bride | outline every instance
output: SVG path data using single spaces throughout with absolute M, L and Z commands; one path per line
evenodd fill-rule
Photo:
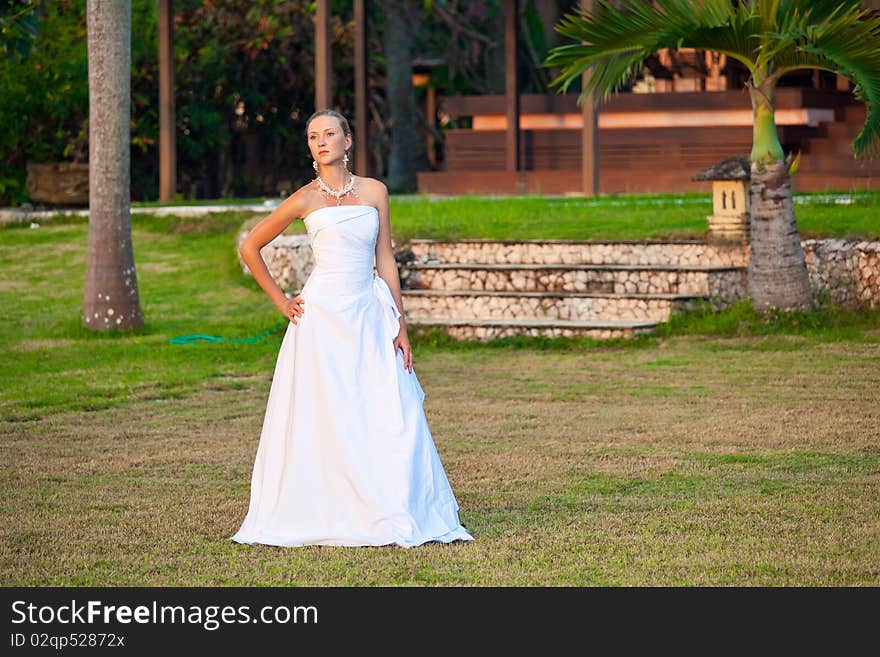
M 283 546 L 324 545 L 356 546 L 396 544 L 407 548 L 432 541 L 474 540 L 458 519 L 458 505 L 438 455 L 423 410 L 424 393 L 413 368 L 413 358 L 404 317 L 397 266 L 392 251 L 387 187 L 378 180 L 352 175 L 347 166 L 352 137 L 347 119 L 333 110 L 320 110 L 308 118 L 306 132 L 317 178 L 296 191 L 250 231 L 239 250 L 252 275 L 280 311 L 290 320 L 279 350 L 254 463 L 248 513 L 232 541 Z M 316 264 L 297 298 L 289 299 L 272 279 L 259 251 L 298 217 L 304 221 Z

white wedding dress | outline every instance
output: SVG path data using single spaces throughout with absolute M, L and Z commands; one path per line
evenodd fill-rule
M 372 273 L 379 220 L 376 208 L 364 205 L 325 206 L 308 214 L 304 220 L 316 264 L 299 295 L 304 299 L 303 314 L 288 326 L 278 354 L 252 475 L 249 510 L 233 541 L 284 546 L 321 545 L 355 546 L 397 544 L 408 548 L 432 541 L 474 540 L 459 522 L 457 503 L 436 450 L 423 409 L 424 393 L 414 372 L 405 370 L 402 352 L 392 344 L 399 330 L 399 312 L 386 282 Z

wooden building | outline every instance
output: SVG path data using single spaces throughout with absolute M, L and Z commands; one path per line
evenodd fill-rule
M 599 193 L 709 191 L 708 183 L 691 181 L 691 175 L 723 158 L 740 155 L 748 157 L 752 142 L 752 112 L 746 90 L 627 93 L 614 96 L 599 109 Z M 438 170 L 418 173 L 419 192 L 441 194 L 484 193 L 511 194 L 529 193 L 578 194 L 583 190 L 581 164 L 583 158 L 581 113 L 574 95 L 523 95 L 520 100 L 519 169 L 511 172 L 506 166 L 506 141 L 505 96 L 448 97 L 441 99 L 442 109 L 451 116 L 472 118 L 472 128 L 446 130 L 443 154 Z M 864 122 L 865 107 L 853 101 L 852 92 L 804 87 L 781 87 L 776 94 L 776 119 L 780 141 L 786 151 L 801 152 L 800 168 L 792 183 L 796 190 L 880 188 L 880 160 L 854 160 L 851 144 Z
M 743 85 L 748 73 L 740 63 L 716 53 L 683 49 L 676 52 L 660 51 L 646 63 L 644 74 L 628 92 L 614 95 L 596 110 L 577 106 L 575 94 L 519 95 L 515 78 L 508 74 L 505 94 L 482 96 L 438 97 L 436 118 L 470 126 L 443 130 L 445 139 L 435 170 L 418 173 L 419 193 L 446 194 L 570 194 L 709 191 L 710 183 L 691 180 L 695 173 L 726 157 L 750 155 L 752 140 L 752 112 L 749 96 Z M 855 100 L 850 80 L 825 72 L 807 70 L 785 76 L 776 91 L 776 122 L 784 151 L 801 153 L 799 171 L 793 179 L 794 190 L 880 189 L 880 160 L 855 160 L 851 144 L 865 120 L 865 106 Z M 516 24 L 508 20 L 505 36 L 506 66 L 515 71 Z M 512 15 L 516 12 L 517 0 L 507 0 L 505 10 Z M 864 3 L 880 10 L 880 0 Z

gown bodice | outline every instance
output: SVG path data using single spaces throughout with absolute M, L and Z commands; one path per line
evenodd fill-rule
M 353 295 L 363 293 L 372 285 L 375 250 L 379 222 L 377 208 L 365 205 L 325 206 L 309 213 L 304 219 L 315 261 L 315 266 L 307 284 L 309 288 L 321 287 L 321 293 L 331 293 Z
M 399 334 L 401 313 L 385 280 L 378 276 L 374 276 L 375 250 L 379 224 L 378 210 L 374 206 L 359 205 L 324 206 L 309 213 L 304 219 L 315 261 L 315 266 L 302 288 L 300 295 L 304 300 L 319 304 L 325 308 L 339 310 L 357 305 L 370 294 L 378 300 L 383 325 L 391 341 Z

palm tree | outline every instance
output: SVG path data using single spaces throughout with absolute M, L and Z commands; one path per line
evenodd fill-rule
M 791 179 L 798 162 L 785 155 L 778 139 L 774 117 L 774 91 L 781 77 L 797 69 L 819 69 L 841 74 L 855 83 L 854 94 L 866 104 L 866 122 L 852 145 L 857 158 L 875 150 L 880 132 L 880 18 L 854 0 L 657 0 L 651 3 L 638 0 L 598 0 L 593 11 L 582 9 L 563 18 L 554 29 L 578 42 L 552 48 L 544 64 L 563 67 L 551 84 L 564 92 L 573 80 L 592 68 L 578 102 L 594 91 L 601 101 L 620 89 L 638 71 L 644 59 L 662 49 L 694 48 L 722 53 L 742 63 L 751 72 L 747 86 L 753 110 L 753 143 L 751 154 L 749 293 L 756 307 L 787 309 L 812 307 L 812 295 L 792 204 Z
M 118 329 L 137 329 L 143 325 L 132 247 L 130 211 L 130 114 L 131 0 L 88 0 L 87 9 L 89 95 L 89 227 L 87 265 L 84 292 L 82 325 L 95 330 Z

